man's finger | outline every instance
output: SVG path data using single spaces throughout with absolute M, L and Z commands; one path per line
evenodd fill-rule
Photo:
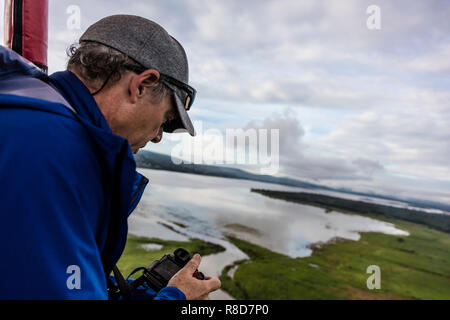
M 199 266 L 201 261 L 201 257 L 199 254 L 195 254 L 189 262 L 185 265 L 184 269 L 191 274 L 192 274 L 197 270 Z
M 211 292 L 217 290 L 221 287 L 221 282 L 218 278 L 214 277 L 211 277 L 211 278 L 207 280 L 202 280 L 207 284 L 209 288 L 209 292 Z

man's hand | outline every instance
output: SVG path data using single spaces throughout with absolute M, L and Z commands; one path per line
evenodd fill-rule
M 221 284 L 220 279 L 213 277 L 206 277 L 205 275 L 205 280 L 200 280 L 193 277 L 193 274 L 197 269 L 200 264 L 201 260 L 201 256 L 199 254 L 195 254 L 191 260 L 185 265 L 183 269 L 179 270 L 170 280 L 167 286 L 175 287 L 182 291 L 185 295 L 187 300 L 209 300 L 209 293 L 214 291 L 220 288 Z

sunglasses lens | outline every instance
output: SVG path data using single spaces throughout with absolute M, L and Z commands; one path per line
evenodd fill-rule
M 185 105 L 185 109 L 188 110 L 189 110 L 191 104 L 190 103 L 191 99 L 189 95 L 186 99 Z
M 189 110 L 190 108 L 193 104 L 195 100 L 196 94 L 195 90 L 191 96 L 189 96 L 190 99 Z
M 180 98 L 181 101 L 184 101 L 184 106 L 185 110 L 189 110 L 193 103 L 195 98 L 195 95 L 191 95 L 193 94 L 191 92 L 186 90 L 186 88 L 181 88 L 177 87 L 176 91 L 175 89 L 175 94 L 177 94 Z
M 195 99 L 196 94 L 196 90 L 193 88 L 183 83 L 171 78 L 165 78 L 166 82 L 169 86 L 174 92 L 174 94 L 177 94 L 180 99 L 180 100 L 185 102 L 184 106 L 185 110 L 189 110 L 193 103 Z

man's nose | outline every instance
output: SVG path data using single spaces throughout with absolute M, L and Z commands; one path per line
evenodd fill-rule
M 161 126 L 158 131 L 158 132 L 157 136 L 152 139 L 151 142 L 154 143 L 158 143 L 162 140 L 163 134 L 163 127 Z

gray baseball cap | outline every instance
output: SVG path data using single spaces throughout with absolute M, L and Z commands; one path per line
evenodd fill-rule
M 117 50 L 125 54 L 147 69 L 156 69 L 161 75 L 161 81 L 165 82 L 174 93 L 174 100 L 179 117 L 166 123 L 163 128 L 165 132 L 186 131 L 194 137 L 195 131 L 187 112 L 190 108 L 194 100 L 196 92 L 193 88 L 188 85 L 189 78 L 188 61 L 185 51 L 179 42 L 167 33 L 167 31 L 158 24 L 145 18 L 133 15 L 112 15 L 102 19 L 90 26 L 80 38 L 79 42 L 89 41 L 100 43 Z

